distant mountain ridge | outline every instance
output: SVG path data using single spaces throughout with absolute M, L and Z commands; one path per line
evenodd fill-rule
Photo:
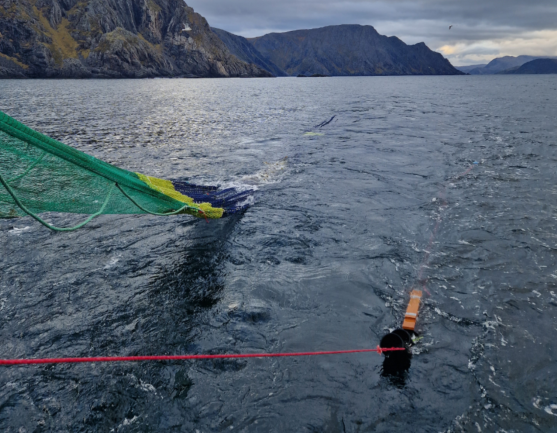
M 179 0 L 0 0 L 0 77 L 73 78 L 99 77 L 103 78 L 180 77 L 241 77 L 272 76 L 269 72 L 254 65 L 245 63 L 232 55 L 221 40 L 212 32 L 205 19 Z
M 396 37 L 381 36 L 372 26 L 350 25 L 338 25 L 308 30 L 299 30 L 282 33 L 272 33 L 259 37 L 246 39 L 261 57 L 275 66 L 289 76 L 307 75 L 352 76 L 398 75 L 462 75 L 463 73 L 454 68 L 442 55 L 431 50 L 423 43 L 409 46 Z M 240 58 L 253 60 L 253 52 L 240 53 L 236 50 L 246 46 L 237 40 L 230 40 L 228 32 L 225 36 L 221 38 L 228 48 Z
M 500 74 L 557 74 L 557 59 L 551 58 L 546 58 L 542 59 L 537 59 L 526 63 L 518 67 L 510 69 L 500 72 Z
M 510 69 L 519 67 L 528 62 L 542 58 L 551 58 L 548 56 L 537 56 L 521 55 L 516 57 L 510 56 L 506 56 L 494 59 L 486 65 L 482 67 L 473 68 L 465 71 L 471 75 L 486 75 L 497 74 Z M 460 70 L 464 70 L 461 67 Z
M 484 67 L 488 65 L 486 64 L 475 64 L 477 65 L 461 66 L 456 66 L 454 67 L 462 72 L 467 73 L 467 74 L 476 69 L 479 69 Z

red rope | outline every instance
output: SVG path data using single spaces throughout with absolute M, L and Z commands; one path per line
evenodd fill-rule
M 202 209 L 198 209 L 198 213 L 200 213 L 204 218 L 207 224 L 209 224 L 209 220 L 206 214 Z
M 458 180 L 459 178 L 464 176 L 468 174 L 474 167 L 474 165 L 471 165 L 467 170 L 460 174 L 455 177 L 454 180 Z
M 334 351 L 312 352 L 285 353 L 263 354 L 231 354 L 209 355 L 199 355 L 145 356 L 104 357 L 62 358 L 26 359 L 0 360 L 0 365 L 14 365 L 45 364 L 79 363 L 100 362 L 116 362 L 161 361 L 184 360 L 211 359 L 248 358 L 290 357 L 326 355 L 372 352 L 376 352 L 380 353 L 390 351 L 402 351 L 406 348 L 380 348 L 379 346 L 375 349 L 367 349 Z

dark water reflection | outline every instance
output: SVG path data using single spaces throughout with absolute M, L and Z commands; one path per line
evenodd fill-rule
M 28 219 L 0 221 L 0 358 L 328 350 L 375 347 L 386 332 L 400 325 L 410 289 L 416 284 L 433 228 L 441 220 L 422 279 L 429 293 L 424 298 L 418 330 L 424 339 L 415 347 L 410 368 L 401 377 L 383 376 L 383 358 L 370 354 L 315 358 L 22 367 L 0 369 L 0 426 L 3 431 L 103 431 L 126 432 L 169 431 L 461 432 L 492 431 L 521 432 L 557 431 L 557 345 L 556 201 L 557 85 L 552 77 L 394 77 L 293 80 L 0 81 L 0 109 L 41 131 L 122 167 L 156 176 L 227 185 L 258 185 L 258 202 L 243 215 L 209 224 L 186 217 L 104 216 L 76 233 L 54 234 Z M 451 181 L 475 161 L 481 162 L 466 177 Z M 57 224 L 71 224 L 73 217 L 48 215 Z M 317 130 L 311 127 L 334 117 L 334 121 Z M 446 207 L 440 195 L 446 185 Z M 303 135 L 310 130 L 325 135 Z

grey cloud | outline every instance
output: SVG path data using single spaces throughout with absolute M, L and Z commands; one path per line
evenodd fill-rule
M 470 26 L 479 25 L 504 27 L 528 30 L 557 29 L 557 2 L 553 0 L 540 0 L 529 2 L 522 0 L 469 0 L 465 1 L 445 0 L 357 0 L 345 1 L 319 0 L 288 0 L 276 1 L 254 0 L 189 0 L 188 4 L 210 20 L 229 25 L 228 31 L 240 31 L 244 29 L 275 28 L 284 31 L 305 27 L 352 23 L 367 24 L 378 23 L 382 21 L 415 21 L 420 20 L 441 21 Z
M 380 33 L 397 36 L 407 43 L 425 42 L 433 48 L 449 44 L 473 44 L 478 41 L 501 40 L 517 37 L 526 32 L 542 30 L 557 30 L 557 0 L 551 0 L 436 0 L 351 0 L 347 1 L 315 0 L 188 0 L 188 4 L 208 19 L 210 25 L 249 37 L 257 36 L 273 31 L 284 31 L 340 24 L 365 24 L 374 26 Z M 452 30 L 448 30 L 449 24 L 454 26 Z

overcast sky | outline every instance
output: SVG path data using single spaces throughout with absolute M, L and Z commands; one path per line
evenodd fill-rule
M 557 56 L 557 0 L 327 0 L 186 0 L 186 3 L 206 18 L 211 26 L 247 37 L 260 36 L 267 33 L 320 27 L 329 25 L 348 24 L 373 25 L 380 34 L 398 37 L 408 44 L 424 42 L 432 49 L 442 53 L 456 66 L 490 62 L 493 58 L 505 55 L 546 55 Z

